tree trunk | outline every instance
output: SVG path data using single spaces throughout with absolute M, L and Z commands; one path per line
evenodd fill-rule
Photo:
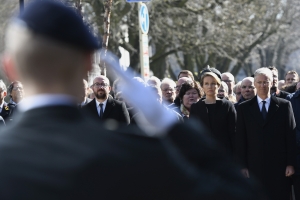
M 104 28 L 103 41 L 102 46 L 104 50 L 104 56 L 106 56 L 107 48 L 108 50 L 108 45 L 110 30 L 110 23 L 111 9 L 113 1 L 114 0 L 105 0 L 104 3 L 104 8 L 105 12 L 104 17 Z M 102 66 L 100 65 L 101 76 L 102 75 L 106 76 L 106 66 L 104 62 Z

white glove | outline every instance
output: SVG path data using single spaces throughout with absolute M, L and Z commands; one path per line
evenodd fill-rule
M 143 130 L 150 136 L 161 136 L 167 133 L 167 131 L 171 126 L 177 122 L 176 117 L 171 113 L 172 111 L 163 108 L 161 104 L 156 100 L 156 96 L 151 88 L 146 87 L 141 83 L 133 79 L 134 76 L 132 70 L 128 67 L 127 71 L 123 71 L 120 66 L 118 58 L 110 52 L 106 52 L 106 56 L 101 57 L 101 62 L 105 62 L 106 66 L 111 67 L 115 72 L 117 77 L 122 81 L 121 88 L 122 94 L 125 100 L 131 103 L 134 107 L 140 111 L 139 116 L 136 120 L 139 127 Z

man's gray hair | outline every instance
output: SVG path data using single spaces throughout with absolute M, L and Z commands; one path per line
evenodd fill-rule
M 154 84 L 149 83 L 151 84 L 148 83 L 152 81 L 155 83 L 154 85 L 160 87 L 161 83 L 160 79 L 155 76 L 151 76 L 148 80 L 148 82 L 147 80 L 148 85 L 152 85 Z
M 164 78 L 162 81 L 160 86 L 164 85 L 162 84 L 167 84 L 171 86 L 169 87 L 175 88 L 176 86 L 176 84 L 172 79 L 168 78 Z
M 243 81 L 248 80 L 252 82 L 253 84 L 254 82 L 254 78 L 252 77 L 245 77 L 241 82 L 242 85 Z
M 273 82 L 273 75 L 271 70 L 267 68 L 263 67 L 264 68 L 260 68 L 255 71 L 254 75 L 254 79 L 259 75 L 263 75 L 269 78 L 271 82 L 272 80 Z
M 225 72 L 221 74 L 222 75 L 220 76 L 225 75 L 229 77 L 229 79 L 234 81 L 234 77 L 233 74 L 232 74 L 229 72 Z

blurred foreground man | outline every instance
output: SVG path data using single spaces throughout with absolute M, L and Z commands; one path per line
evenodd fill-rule
M 21 113 L 13 126 L 9 127 L 0 134 L 0 199 L 111 199 L 261 199 L 256 190 L 241 177 L 235 166 L 231 164 L 221 151 L 216 150 L 214 141 L 206 137 L 205 131 L 195 123 L 184 125 L 174 123 L 175 118 L 171 117 L 166 109 L 158 109 L 160 105 L 146 88 L 130 78 L 126 79 L 118 65 L 107 63 L 110 67 L 115 66 L 114 70 L 119 70 L 117 75 L 123 79 L 126 88 L 121 91 L 139 108 L 144 117 L 143 130 L 133 127 L 120 127 L 115 123 L 103 123 L 103 126 L 98 126 L 96 121 L 85 117 L 77 107 L 77 103 L 82 95 L 82 80 L 91 68 L 92 52 L 100 46 L 77 14 L 73 10 L 53 1 L 37 1 L 27 6 L 22 14 L 8 25 L 4 60 L 5 71 L 11 80 L 20 80 L 27 89 L 27 97 L 19 106 Z M 142 97 L 136 99 L 132 91 Z
M 253 98 L 240 104 L 237 110 L 237 123 L 236 146 L 236 151 L 244 168 L 242 170 L 244 176 L 251 179 L 257 177 L 262 184 L 271 200 L 288 200 L 290 195 L 290 178 L 294 173 L 294 167 L 296 163 L 296 145 L 295 122 L 291 103 L 286 100 L 270 95 L 270 89 L 273 83 L 273 73 L 267 68 L 259 68 L 254 75 L 254 85 L 257 91 L 257 95 Z

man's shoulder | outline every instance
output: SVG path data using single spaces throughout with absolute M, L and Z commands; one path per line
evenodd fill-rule
M 227 99 L 225 98 L 223 98 L 223 100 L 222 98 L 220 102 L 223 102 L 221 103 L 227 106 L 233 106 L 233 103 Z
M 109 97 L 107 101 L 107 104 L 112 104 L 113 106 L 117 105 L 115 106 L 121 106 L 125 103 L 124 102 L 117 100 L 111 97 Z
M 277 97 L 275 97 L 277 100 L 277 102 L 276 102 L 278 106 L 286 106 L 291 103 L 290 102 L 289 100 Z
M 88 109 L 93 106 L 93 103 L 95 106 L 95 99 L 91 99 L 91 101 L 90 101 L 86 104 L 83 106 L 82 105 L 82 109 L 86 110 L 87 109 Z
M 239 103 L 238 106 L 240 108 L 247 107 L 251 105 L 255 102 L 257 102 L 257 100 L 256 96 L 250 99 L 246 100 L 245 100 Z

